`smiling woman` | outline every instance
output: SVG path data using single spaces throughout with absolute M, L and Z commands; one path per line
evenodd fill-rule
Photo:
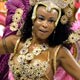
M 35 20 L 33 24 L 34 24 L 33 29 L 34 33 L 35 33 L 38 38 L 44 39 L 48 38 L 48 36 L 52 33 L 55 28 L 55 24 L 57 20 L 58 16 L 58 12 L 54 9 L 51 11 L 46 11 L 45 7 L 43 5 L 42 7 L 38 7 L 37 11 L 36 15 L 37 13 Z M 33 14 L 33 16 L 34 16 L 34 15 Z M 35 26 L 36 26 L 36 27 L 35 28 Z M 36 34 L 36 33 L 37 33 L 38 34 Z M 43 35 L 43 36 L 42 37 L 42 35 Z
M 69 21 L 68 19 L 74 14 L 70 15 L 61 9 L 63 8 L 59 6 L 51 0 L 47 0 L 45 1 L 41 1 L 36 3 L 35 6 L 31 7 L 24 24 L 23 23 L 23 27 L 19 30 L 21 31 L 21 35 L 13 35 L 7 36 L 7 37 L 0 40 L 0 53 L 5 54 L 6 52 L 10 53 L 9 65 L 10 69 L 10 70 L 13 74 L 14 79 L 17 80 L 53 80 L 53 76 L 56 72 L 59 66 L 63 67 L 68 73 L 76 79 L 79 80 L 80 78 L 80 67 L 71 54 L 68 48 L 70 48 L 71 45 L 69 44 L 72 44 L 69 38 L 72 31 L 69 26 Z M 12 19 L 13 23 L 18 24 L 18 23 L 14 21 L 17 20 L 17 21 L 22 18 L 20 18 L 17 18 L 16 20 L 16 13 L 17 14 L 21 17 L 22 11 L 21 9 L 17 9 Z M 64 17 L 61 17 L 65 15 L 67 19 L 67 22 L 66 20 L 64 24 Z M 14 26 L 10 26 L 12 31 L 15 27 Z M 18 13 L 18 10 L 21 11 L 21 13 L 19 15 Z M 70 3 L 67 3 L 69 4 L 65 6 L 67 7 Z M 71 7 L 69 10 L 72 11 Z M 55 77 L 54 78 L 55 80 Z

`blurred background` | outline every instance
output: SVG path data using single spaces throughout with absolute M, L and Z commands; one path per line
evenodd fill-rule
M 7 9 L 6 10 L 6 5 L 5 4 L 7 0 L 0 0 L 0 39 L 3 35 L 3 32 L 5 28 L 5 22 Z

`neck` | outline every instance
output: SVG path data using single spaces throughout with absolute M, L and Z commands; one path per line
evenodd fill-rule
M 32 37 L 32 44 L 38 44 L 47 43 L 47 40 L 45 39 L 46 40 L 42 39 L 41 39 L 37 37 L 34 35 Z

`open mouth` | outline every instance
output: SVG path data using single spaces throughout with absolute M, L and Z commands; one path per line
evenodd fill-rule
M 49 31 L 43 30 L 38 30 L 43 33 L 47 33 Z

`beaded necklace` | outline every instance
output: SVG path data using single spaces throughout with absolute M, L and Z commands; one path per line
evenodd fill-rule
M 24 61 L 25 60 L 29 61 L 30 60 L 34 59 L 34 55 L 35 56 L 39 55 L 42 51 L 44 51 L 48 49 L 48 45 L 44 43 L 39 45 L 38 46 L 34 48 L 32 52 L 29 52 L 29 49 L 28 49 L 31 44 L 32 38 L 28 38 L 30 39 L 27 39 L 23 46 L 24 47 L 20 50 L 20 54 L 17 58 L 17 61 L 20 62 Z
M 17 60 L 19 64 L 15 64 L 13 60 L 10 60 L 9 63 L 10 70 L 12 71 L 16 80 L 23 80 L 21 79 L 27 80 L 25 79 L 29 80 L 27 79 L 36 80 L 41 80 L 43 75 L 44 77 L 45 75 L 45 73 L 49 65 L 48 61 L 42 61 L 38 59 L 34 59 L 34 56 L 36 56 L 40 54 L 42 53 L 40 52 L 47 50 L 48 49 L 48 45 L 44 44 L 44 43 L 39 45 L 35 47 L 36 48 L 31 51 L 33 52 L 29 52 L 29 50 L 28 49 L 31 44 L 32 38 L 31 38 L 27 39 L 27 40 L 24 44 L 22 49 L 21 49 L 19 53 L 21 53 L 17 56 Z M 30 63 L 27 63 L 31 61 L 34 61 Z M 16 51 L 15 52 L 16 54 Z

